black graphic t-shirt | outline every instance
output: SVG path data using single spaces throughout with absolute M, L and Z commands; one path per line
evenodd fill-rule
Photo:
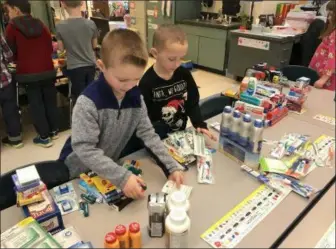
M 170 80 L 165 80 L 158 76 L 152 67 L 149 68 L 140 81 L 139 86 L 144 97 L 147 107 L 149 116 L 153 124 L 160 122 L 165 123 L 172 131 L 183 130 L 186 128 L 187 121 L 189 116 L 192 123 L 195 128 L 199 127 L 203 128 L 207 127 L 201 115 L 199 104 L 199 94 L 197 86 L 191 74 L 187 69 L 180 67 L 176 70 Z

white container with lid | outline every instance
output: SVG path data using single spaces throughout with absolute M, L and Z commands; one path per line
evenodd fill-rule
M 190 203 L 186 196 L 186 194 L 182 191 L 175 191 L 169 195 L 167 202 L 168 211 L 170 212 L 172 210 L 176 208 L 180 208 L 184 210 L 187 214 L 188 212 L 190 207 Z
M 167 248 L 188 248 L 189 236 L 190 224 L 190 220 L 185 210 L 180 208 L 174 208 L 176 209 L 172 209 L 168 216 L 167 215 L 165 226 L 166 224 Z

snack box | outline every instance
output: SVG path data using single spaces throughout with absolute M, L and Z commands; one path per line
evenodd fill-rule
M 25 216 L 34 218 L 45 230 L 52 234 L 64 229 L 63 221 L 61 213 L 58 207 L 52 198 L 47 190 L 42 192 L 43 198 L 44 196 L 44 201 L 40 202 L 41 203 L 36 203 L 25 206 L 22 207 Z
M 61 248 L 61 245 L 48 233 L 43 228 L 38 222 L 31 217 L 28 217 L 6 231 L 1 234 L 1 248 Z

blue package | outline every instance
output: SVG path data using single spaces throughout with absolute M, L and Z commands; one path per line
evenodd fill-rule
M 82 243 L 78 243 L 70 247 L 71 248 L 93 248 L 93 246 L 91 242 L 84 242 Z

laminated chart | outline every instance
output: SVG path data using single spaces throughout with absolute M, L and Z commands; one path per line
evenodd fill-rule
M 262 185 L 234 208 L 213 225 L 204 233 L 200 237 L 214 248 L 233 248 L 256 226 L 292 191 L 287 186 L 283 186 L 280 193 L 264 185 Z
M 335 220 L 324 235 L 315 247 L 316 248 L 335 248 Z

